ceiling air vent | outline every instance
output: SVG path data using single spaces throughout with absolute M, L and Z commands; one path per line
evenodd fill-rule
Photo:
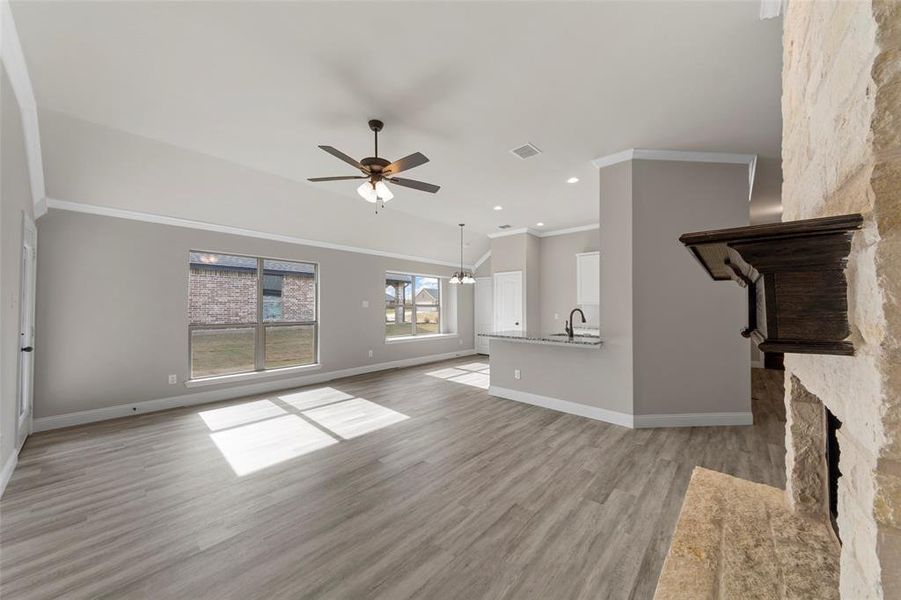
M 510 151 L 521 159 L 527 159 L 535 156 L 541 153 L 540 149 L 530 143 L 525 144 L 525 145 L 515 148 Z
M 507 224 L 502 224 L 504 225 L 498 225 L 498 229 L 503 230 L 511 228 L 511 225 Z

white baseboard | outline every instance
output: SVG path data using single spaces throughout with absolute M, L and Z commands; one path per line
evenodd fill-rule
M 12 453 L 3 466 L 0 472 L 0 498 L 2 498 L 4 492 L 17 464 L 18 454 L 18 450 L 14 449 Z
M 753 424 L 753 417 L 751 412 L 731 412 L 729 413 L 686 413 L 634 415 L 634 427 L 639 428 L 680 427 L 715 426 L 736 426 Z
M 234 399 L 246 396 L 300 387 L 373 372 L 420 365 L 475 354 L 473 349 L 439 354 L 429 355 L 339 370 L 317 373 L 295 377 L 235 386 L 128 404 L 119 405 L 33 419 L 33 431 L 39 432 L 128 416 Z
M 488 390 L 490 395 L 547 408 L 566 413 L 602 421 L 630 428 L 634 427 L 633 416 L 629 414 L 605 409 L 527 392 L 491 385 Z
M 602 421 L 630 428 L 651 428 L 753 425 L 752 412 L 714 413 L 693 413 L 634 415 L 512 389 L 496 386 L 490 386 L 489 393 L 495 396 L 542 407 L 566 413 Z
M 763 361 L 751 361 L 751 367 L 754 368 L 765 368 Z

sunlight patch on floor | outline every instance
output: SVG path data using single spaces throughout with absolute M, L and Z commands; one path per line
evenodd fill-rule
M 438 378 L 444 379 L 448 379 L 461 375 L 468 373 L 466 371 L 455 368 L 445 368 L 426 373 L 427 375 Z
M 428 372 L 425 374 L 434 377 L 457 383 L 488 390 L 490 385 L 490 368 L 488 363 L 478 362 L 464 364 Z
M 459 365 L 455 368 L 462 369 L 467 371 L 488 372 L 489 367 L 489 363 L 479 362 L 475 362 L 464 365 Z
M 301 414 L 344 439 L 350 439 L 408 419 L 407 416 L 362 398 L 356 398 L 305 411 Z
M 268 400 L 258 400 L 221 408 L 204 411 L 197 413 L 212 432 L 288 414 L 285 410 Z
M 485 390 L 489 389 L 490 383 L 490 377 L 487 373 L 471 372 L 459 376 L 452 378 L 447 381 L 453 381 L 453 382 L 480 388 Z
M 300 411 L 307 410 L 316 407 L 340 401 L 352 399 L 353 396 L 331 387 L 321 388 L 277 396 L 281 401 Z
M 408 416 L 365 399 L 358 398 L 331 387 L 325 387 L 277 396 L 270 400 L 264 399 L 203 411 L 197 413 L 212 432 L 209 436 L 237 476 L 242 476 L 302 455 L 382 428 L 406 420 Z
M 213 433 L 210 437 L 236 474 L 242 476 L 331 445 L 338 443 L 338 440 L 296 415 L 287 414 L 281 417 Z

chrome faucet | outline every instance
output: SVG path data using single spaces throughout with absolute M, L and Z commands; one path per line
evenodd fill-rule
M 580 308 L 576 308 L 571 311 L 569 316 L 569 320 L 565 322 L 565 331 L 567 334 L 569 339 L 572 340 L 574 336 L 573 315 L 577 312 L 580 314 L 582 323 L 586 323 L 586 319 L 584 314 Z

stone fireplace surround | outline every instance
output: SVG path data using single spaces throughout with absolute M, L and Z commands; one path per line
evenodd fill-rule
M 859 213 L 865 218 L 863 228 L 855 234 L 847 268 L 850 338 L 856 349 L 854 357 L 788 353 L 785 358 L 786 452 L 786 491 L 782 491 L 710 471 L 695 470 L 657 590 L 657 598 L 738 597 L 727 589 L 768 567 L 772 575 L 742 588 L 743 597 L 801 598 L 833 596 L 835 589 L 823 588 L 812 596 L 802 587 L 789 585 L 789 579 L 836 563 L 829 558 L 839 543 L 819 535 L 830 528 L 826 488 L 824 407 L 843 423 L 836 435 L 840 451 L 837 524 L 841 539 L 838 590 L 842 598 L 854 600 L 901 600 L 901 0 L 789 0 L 784 14 L 782 96 L 783 221 Z M 731 547 L 752 567 L 722 573 Z M 777 515 L 779 527 L 743 527 L 767 516 Z M 776 534 L 802 545 L 783 553 Z M 721 535 L 731 522 L 742 536 Z M 775 556 L 754 554 L 760 548 L 776 548 Z M 796 552 L 809 558 L 800 562 L 785 561 Z M 767 511 L 755 517 L 754 511 L 765 504 Z
M 851 2 L 790 0 L 784 17 L 782 99 L 783 221 L 860 212 L 864 217 L 864 228 L 855 235 L 847 266 L 849 317 L 856 356 L 785 355 L 787 499 L 796 512 L 827 520 L 823 463 L 823 404 L 843 423 L 837 434 L 840 451 L 838 490 L 838 527 L 842 539 L 839 588 L 843 599 L 901 599 L 901 2 L 881 0 Z

